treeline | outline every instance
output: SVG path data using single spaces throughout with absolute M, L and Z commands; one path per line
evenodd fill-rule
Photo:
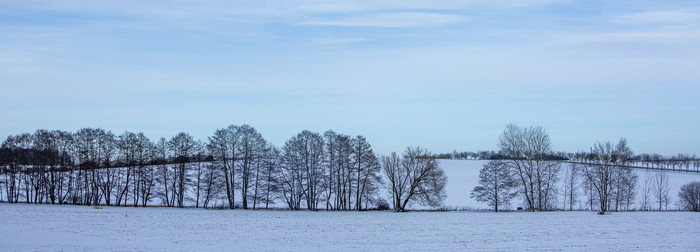
M 462 152 L 457 152 L 456 150 L 451 153 L 442 153 L 434 154 L 433 156 L 438 159 L 465 160 L 502 160 L 518 158 L 509 155 L 500 150 L 498 151 L 490 150 L 492 151 L 480 151 L 472 152 L 468 151 Z M 568 160 L 567 153 L 563 152 L 554 152 L 545 154 L 542 158 L 545 160 L 560 160 L 558 161 Z
M 75 132 L 41 130 L 8 137 L 2 144 L 0 151 L 0 198 L 11 202 L 89 205 L 143 206 L 158 205 L 173 207 L 217 207 L 252 209 L 269 208 L 279 201 L 290 209 L 365 210 L 371 208 L 388 208 L 393 207 L 379 196 L 382 183 L 381 174 L 382 166 L 368 141 L 362 136 L 353 137 L 330 130 L 322 134 L 304 130 L 285 142 L 281 148 L 272 145 L 253 127 L 246 125 L 232 125 L 217 130 L 205 141 L 195 139 L 188 133 L 180 133 L 169 139 L 161 138 L 154 142 L 141 133 L 125 132 L 120 135 L 98 128 L 84 128 Z M 410 147 L 400 159 L 432 159 L 429 152 L 421 152 L 419 157 L 412 155 Z M 421 183 L 413 183 L 411 190 L 426 189 Z M 412 192 L 410 198 L 419 198 L 422 192 Z M 396 193 L 402 202 L 411 200 Z M 403 191 L 403 185 L 394 187 Z
M 663 170 L 700 172 L 700 159 L 694 154 L 679 154 L 671 156 L 666 156 L 655 153 L 650 154 L 646 153 L 630 156 L 625 165 L 635 168 L 641 168 Z M 505 160 L 519 158 L 508 155 L 501 150 L 497 151 L 492 150 L 490 151 L 464 152 L 440 153 L 432 155 L 438 159 L 467 160 Z M 564 152 L 555 152 L 544 154 L 543 160 L 548 160 L 565 161 L 577 163 L 587 163 L 596 162 L 597 158 L 593 151 L 588 152 L 582 151 L 572 153 Z
M 404 211 L 413 203 L 438 208 L 445 197 L 446 177 L 437 159 L 442 157 L 419 147 L 408 148 L 402 153 L 379 157 L 373 151 L 368 141 L 362 136 L 353 137 L 330 130 L 322 134 L 304 130 L 287 140 L 282 147 L 273 146 L 253 127 L 246 125 L 232 125 L 215 130 L 205 141 L 194 139 L 190 134 L 182 132 L 169 139 L 163 138 L 153 141 L 141 133 L 125 132 L 119 135 L 100 128 L 84 128 L 75 132 L 42 130 L 7 137 L 0 147 L 0 200 L 16 203 L 136 206 L 149 206 L 262 209 L 282 207 L 292 210 L 348 210 L 389 209 Z M 549 134 L 541 127 L 523 127 L 508 125 L 498 139 L 498 151 L 485 152 L 483 156 L 492 159 L 480 172 L 480 186 L 471 191 L 473 197 L 494 207 L 509 206 L 511 200 L 517 198 L 525 209 L 535 211 L 587 209 L 600 211 L 665 210 L 671 203 L 669 177 L 662 171 L 641 179 L 632 168 L 657 167 L 679 170 L 699 170 L 695 156 L 682 156 L 666 159 L 659 155 L 634 154 L 624 138 L 615 144 L 609 142 L 597 143 L 587 152 L 569 154 L 553 152 Z M 696 209 L 700 203 L 688 199 L 698 199 L 697 186 L 689 187 L 676 204 L 687 209 Z M 383 199 L 381 190 L 386 188 L 391 198 Z
M 664 170 L 681 171 L 696 172 L 700 172 L 700 159 L 694 154 L 679 154 L 671 156 L 664 156 L 660 154 L 652 153 L 654 154 L 643 153 L 641 154 L 631 156 L 626 164 L 627 166 L 631 166 L 635 168 L 642 168 Z M 568 160 L 573 162 L 586 163 L 594 162 L 597 158 L 593 152 L 578 152 L 574 153 L 567 153 Z

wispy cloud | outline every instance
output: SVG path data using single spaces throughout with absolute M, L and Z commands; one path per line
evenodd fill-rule
M 2 74 L 17 74 L 28 75 L 44 73 L 46 70 L 40 63 L 39 56 L 34 53 L 29 52 L 9 51 L 0 51 L 0 68 L 2 68 Z
M 327 37 L 325 38 L 319 38 L 315 40 L 316 45 L 317 44 L 324 45 L 340 45 L 357 43 L 368 42 L 373 40 L 367 38 L 361 37 Z
M 349 13 L 396 12 L 420 10 L 425 11 L 450 11 L 470 9 L 477 7 L 497 8 L 513 8 L 542 5 L 563 2 L 568 0 L 436 0 L 429 1 L 419 0 L 269 0 L 262 1 L 234 0 L 225 1 L 219 0 L 184 1 L 180 0 L 158 0 L 152 1 L 124 0 L 120 1 L 98 0 L 55 1 L 39 0 L 12 1 L 0 0 L 0 5 L 16 8 L 49 11 L 63 11 L 97 13 L 117 13 L 131 15 L 164 18 L 218 18 L 243 15 L 249 17 L 255 16 L 266 17 L 295 17 L 299 15 L 307 15 Z
M 325 13 L 334 12 L 365 12 L 388 11 L 415 10 L 419 9 L 424 10 L 450 10 L 465 9 L 475 7 L 513 8 L 536 5 L 548 4 L 565 1 L 566 0 L 501 0 L 497 1 L 491 0 L 434 0 L 430 1 L 418 0 L 356 0 L 352 1 L 342 0 L 307 0 L 300 2 L 297 8 L 305 11 Z
M 657 31 L 635 32 L 600 33 L 588 34 L 581 34 L 570 36 L 560 42 L 571 44 L 618 44 L 641 43 L 652 43 L 675 44 L 700 43 L 700 30 L 696 30 L 694 31 Z
M 685 9 L 683 10 L 655 11 L 643 12 L 623 15 L 616 17 L 614 21 L 618 23 L 627 24 L 645 24 L 668 23 L 683 23 L 693 21 L 700 21 L 700 11 L 697 9 Z
M 356 27 L 374 27 L 393 28 L 434 26 L 445 25 L 464 22 L 468 20 L 466 17 L 457 15 L 420 12 L 396 12 L 392 13 L 381 13 L 347 17 L 315 20 L 299 22 L 298 24 L 305 25 L 341 26 Z

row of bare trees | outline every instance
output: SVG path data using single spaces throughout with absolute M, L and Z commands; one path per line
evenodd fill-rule
M 634 201 L 638 179 L 636 174 L 627 165 L 633 153 L 627 143 L 626 139 L 623 138 L 615 145 L 609 142 L 601 143 L 596 143 L 591 153 L 594 157 L 593 161 L 583 164 L 572 164 L 571 173 L 574 174 L 580 171 L 584 177 L 584 186 L 589 195 L 590 203 L 593 209 L 593 200 L 597 198 L 598 208 L 602 213 L 612 210 L 616 211 L 625 210 L 629 210 L 631 205 Z
M 645 153 L 629 156 L 625 165 L 631 168 L 643 168 L 653 170 L 663 170 L 693 172 L 700 172 L 700 159 L 694 154 L 678 154 L 670 156 L 666 156 L 655 153 L 651 154 Z M 433 155 L 439 159 L 451 159 L 464 160 L 468 159 L 481 160 L 501 160 L 516 159 L 519 157 L 512 157 L 501 148 L 499 151 L 458 152 L 454 151 L 451 153 L 441 153 Z M 558 151 L 545 154 L 543 160 L 548 161 L 554 160 L 561 161 L 567 161 L 571 163 L 580 163 L 582 164 L 598 162 L 598 156 L 593 152 L 582 151 L 571 153 Z
M 671 156 L 664 156 L 656 153 L 652 154 L 643 153 L 636 155 L 632 155 L 628 157 L 625 166 L 636 168 L 643 168 L 657 170 L 683 171 L 690 172 L 700 172 L 700 159 L 696 155 L 684 154 L 679 154 Z M 578 152 L 565 154 L 569 161 L 577 163 L 594 163 L 599 161 L 596 153 L 592 152 Z
M 488 204 L 498 211 L 499 206 L 509 205 L 511 200 L 517 195 L 521 195 L 527 211 L 543 211 L 556 209 L 557 197 L 557 185 L 562 164 L 552 157 L 552 145 L 549 135 L 543 127 L 520 127 L 510 123 L 498 138 L 499 154 L 509 158 L 490 161 L 480 171 L 480 186 L 475 187 L 470 195 L 477 200 Z
M 580 185 L 588 197 L 587 201 L 590 209 L 597 208 L 600 212 L 613 211 L 624 211 L 633 210 L 650 211 L 655 210 L 660 211 L 668 209 L 672 201 L 670 194 L 671 187 L 666 169 L 658 169 L 647 172 L 640 185 L 640 179 L 629 163 L 638 162 L 627 142 L 623 137 L 615 146 L 611 142 L 596 143 L 588 155 L 594 157 L 585 163 L 571 164 L 569 177 L 566 184 L 571 186 L 569 200 L 570 205 L 575 203 L 576 176 L 579 172 L 584 178 Z
M 501 153 L 509 159 L 493 160 L 483 166 L 480 172 L 480 185 L 472 189 L 472 197 L 493 207 L 497 212 L 499 206 L 508 205 L 516 195 L 521 195 L 527 210 L 540 211 L 559 209 L 571 210 L 580 209 L 583 204 L 590 210 L 597 209 L 602 213 L 610 211 L 647 210 L 667 210 L 671 203 L 670 186 L 667 173 L 662 169 L 648 173 L 640 188 L 638 175 L 633 171 L 631 164 L 639 161 L 623 137 L 616 145 L 609 142 L 595 144 L 588 153 L 581 152 L 575 157 L 586 157 L 578 162 L 562 162 L 552 159 L 553 154 L 549 134 L 541 127 L 521 127 L 510 124 L 499 137 L 498 145 Z M 561 188 L 557 183 L 562 172 L 564 181 Z M 579 199 L 580 192 L 587 196 L 586 200 Z
M 280 149 L 268 143 L 256 129 L 248 125 L 232 125 L 217 130 L 205 141 L 197 140 L 187 133 L 180 133 L 169 139 L 161 138 L 154 143 L 142 133 L 126 132 L 118 136 L 107 130 L 96 128 L 84 128 L 75 132 L 39 130 L 32 134 L 27 133 L 8 137 L 0 149 L 0 186 L 2 193 L 0 199 L 13 203 L 19 202 L 61 204 L 135 206 L 159 205 L 171 207 L 219 207 L 251 209 L 277 207 L 277 201 L 290 209 L 364 210 L 386 202 L 379 195 L 384 186 L 380 172 L 386 171 L 367 140 L 361 136 L 352 137 L 329 130 L 323 134 L 307 131 L 303 131 L 289 139 Z M 434 184 L 431 192 L 426 182 L 417 183 L 411 184 L 410 195 L 395 209 L 403 211 L 408 202 L 415 201 L 435 206 L 444 199 L 444 184 Z M 428 162 L 431 174 L 444 179 L 444 174 L 437 172 L 437 162 L 426 150 L 409 148 L 404 157 L 414 163 Z M 418 181 L 426 181 L 431 177 L 423 175 Z
M 183 205 L 185 195 L 186 177 L 185 165 L 197 155 L 203 158 L 203 153 L 199 143 L 186 133 L 181 133 L 169 140 L 161 139 L 155 144 L 142 133 L 125 132 L 117 137 L 109 131 L 97 128 L 84 128 L 75 132 L 38 130 L 33 134 L 27 133 L 8 137 L 2 144 L 0 151 L 0 162 L 2 166 L 2 179 L 6 200 L 12 203 L 19 202 L 22 197 L 26 203 L 72 204 L 91 205 L 101 204 L 114 205 L 146 205 L 155 197 L 163 198 L 163 205 Z
M 325 206 L 326 210 L 362 210 L 379 201 L 378 193 L 382 182 L 379 173 L 381 169 L 379 162 L 370 145 L 363 136 L 352 137 L 327 130 L 323 135 L 308 131 L 302 132 L 288 140 L 282 148 L 282 160 L 284 169 L 280 172 L 282 197 L 291 209 L 301 209 L 302 205 L 311 210 L 315 210 Z

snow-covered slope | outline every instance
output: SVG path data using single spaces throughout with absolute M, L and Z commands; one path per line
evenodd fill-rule
M 449 208 L 463 208 L 484 209 L 488 208 L 488 206 L 473 199 L 470 196 L 472 189 L 479 184 L 479 172 L 482 166 L 489 161 L 475 160 L 440 160 L 440 164 L 444 171 L 448 179 L 447 187 L 446 185 L 447 197 L 443 204 Z

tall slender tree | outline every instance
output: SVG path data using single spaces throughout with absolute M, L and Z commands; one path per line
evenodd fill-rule
M 661 170 L 656 173 L 653 178 L 653 194 L 658 204 L 658 211 L 662 211 L 664 205 L 668 205 L 670 201 L 670 194 L 669 196 L 670 189 L 670 185 L 668 175 L 665 171 Z
M 188 169 L 187 165 L 190 161 L 195 153 L 197 143 L 192 136 L 187 133 L 181 132 L 172 138 L 168 143 L 169 148 L 172 156 L 178 165 L 173 179 L 177 181 L 176 186 L 175 195 L 177 195 L 177 207 L 184 207 L 184 203 L 186 190 L 186 186 L 188 178 Z
M 252 127 L 248 125 L 242 125 L 236 133 L 240 136 L 237 138 L 240 142 L 238 145 L 241 163 L 239 166 L 239 172 L 241 179 L 241 190 L 242 206 L 244 209 L 248 209 L 248 202 L 251 197 L 254 196 L 254 191 L 251 191 L 251 186 L 255 183 L 257 178 L 255 177 L 257 169 L 260 168 L 259 163 L 261 160 L 266 144 L 265 140 L 260 133 L 259 133 Z

